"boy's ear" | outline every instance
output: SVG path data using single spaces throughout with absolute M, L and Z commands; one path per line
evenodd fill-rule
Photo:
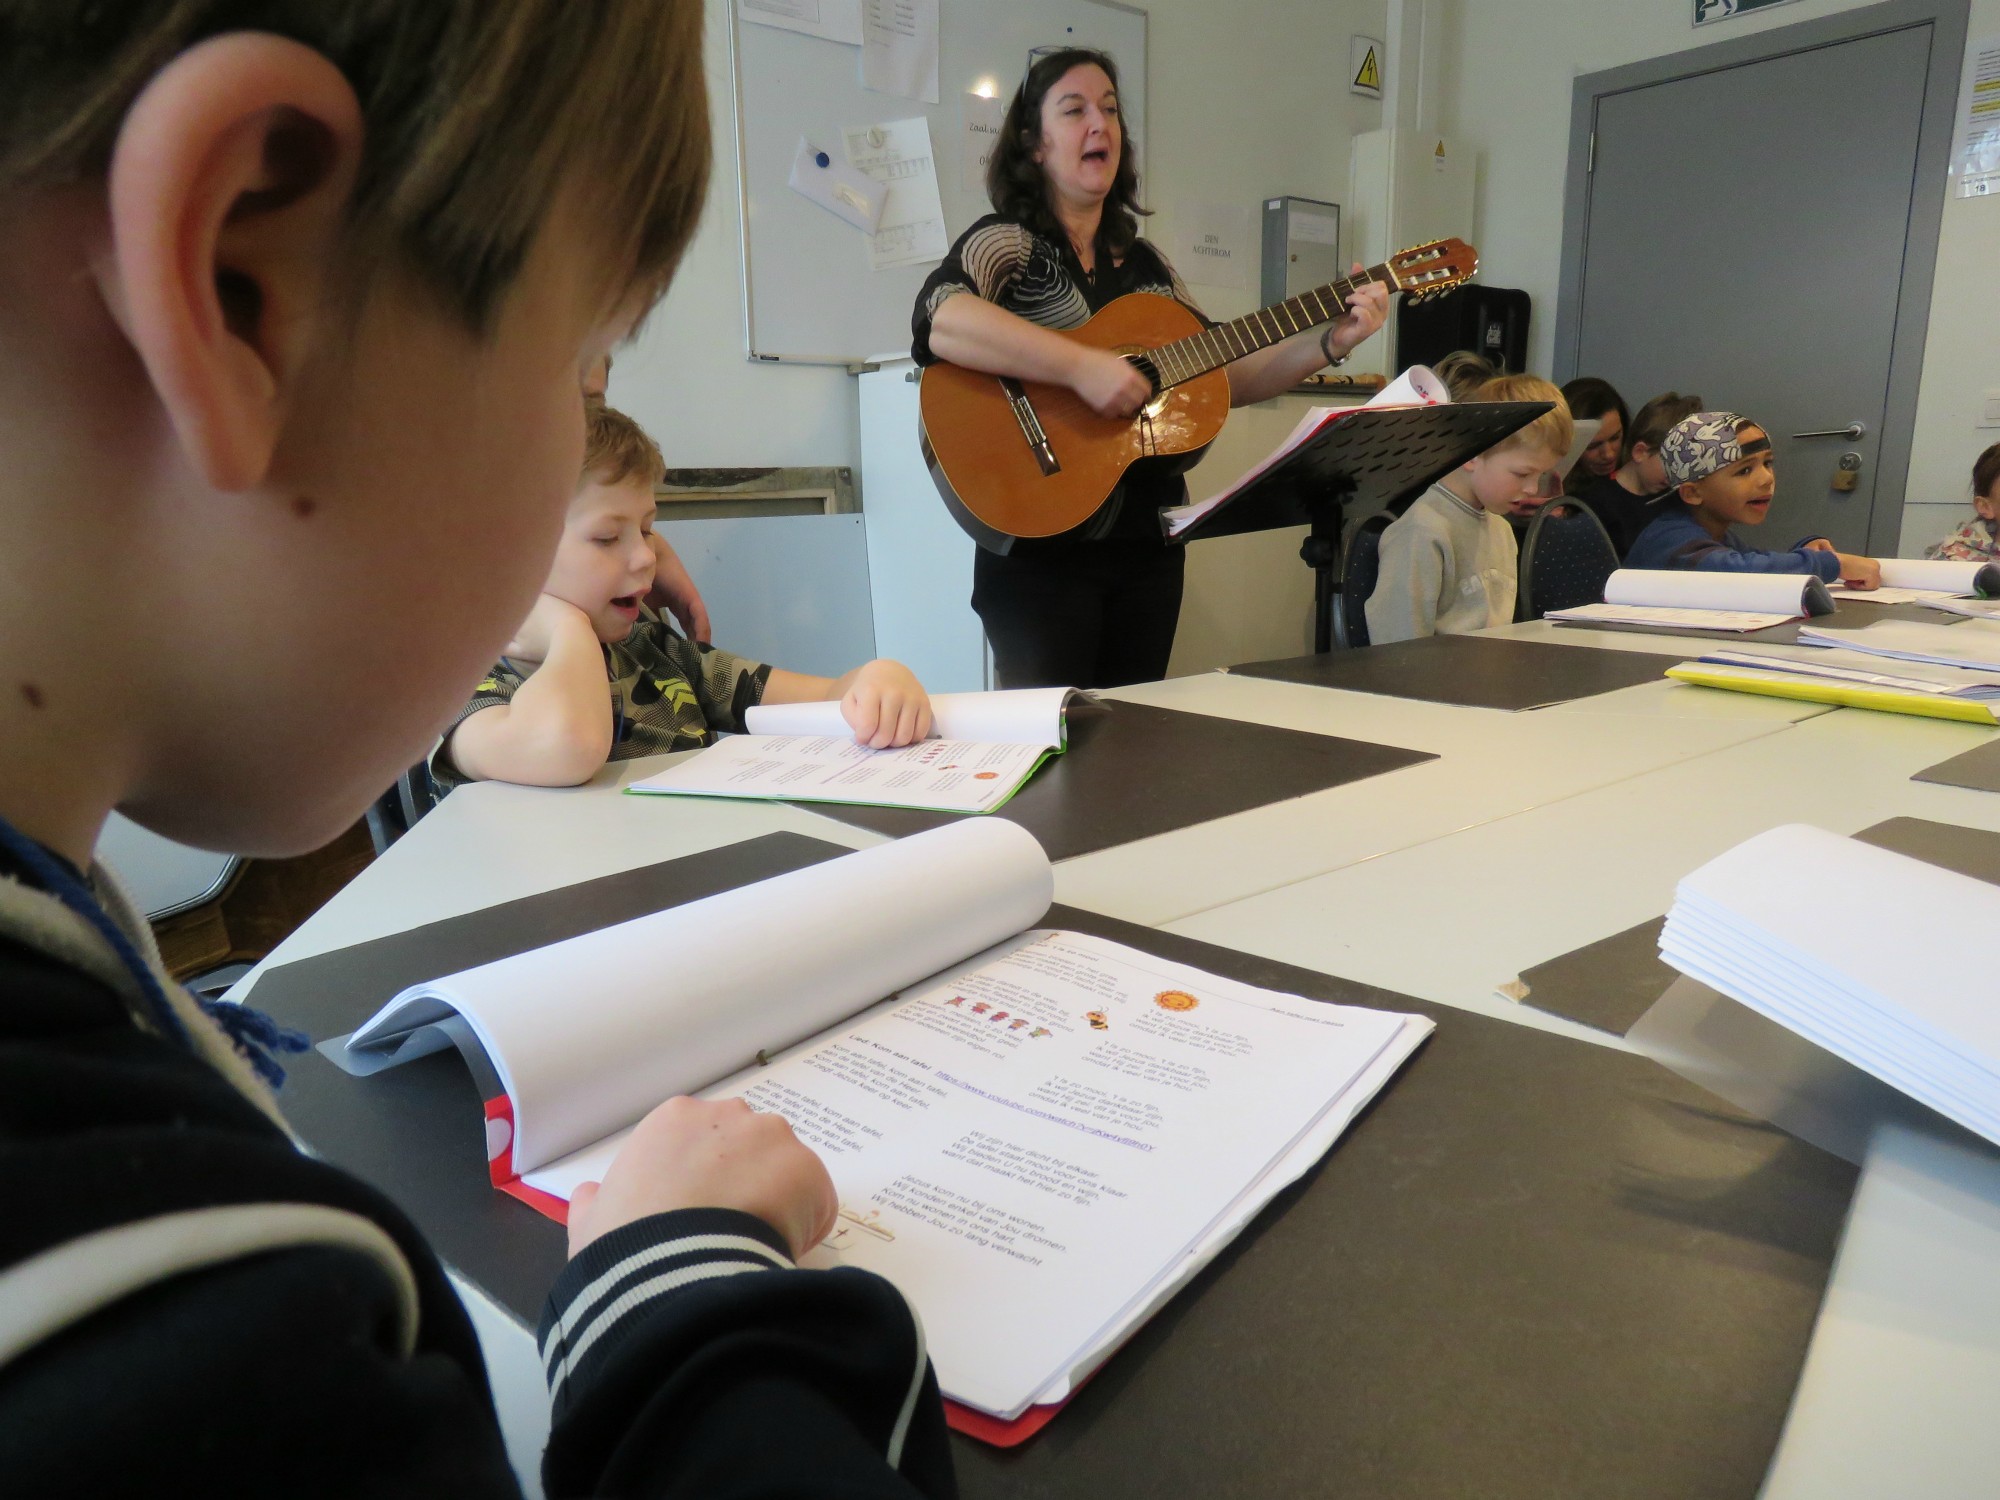
M 207 482 L 226 493 L 249 489 L 265 479 L 284 421 L 291 388 L 328 310 L 347 202 L 359 167 L 363 138 L 361 109 L 351 86 L 330 60 L 299 43 L 264 34 L 238 33 L 212 39 L 187 50 L 151 79 L 127 113 L 106 174 L 111 244 L 94 269 L 108 308 L 142 361 L 191 463 Z
M 1682 502 L 1689 505 L 1697 505 L 1701 503 L 1701 496 L 1699 492 L 1699 484 L 1695 482 L 1685 482 L 1678 486 L 1678 495 Z

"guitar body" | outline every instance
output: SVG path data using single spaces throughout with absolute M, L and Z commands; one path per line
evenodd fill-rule
M 985 546 L 1002 549 L 1006 537 L 1049 537 L 1080 526 L 1103 504 L 1133 464 L 1148 460 L 1173 469 L 1188 467 L 1221 431 L 1231 403 L 1228 377 L 1218 368 L 1160 392 L 1135 418 L 1102 418 L 1068 387 L 1024 381 L 1003 383 L 1002 378 L 939 362 L 922 372 L 920 410 L 925 456 L 943 499 L 963 527 Z M 1079 328 L 1060 331 L 1068 338 L 1119 354 L 1140 354 L 1202 331 L 1204 323 L 1178 301 L 1163 295 L 1135 293 L 1115 299 Z M 1046 446 L 1037 447 L 1032 429 L 1037 426 Z

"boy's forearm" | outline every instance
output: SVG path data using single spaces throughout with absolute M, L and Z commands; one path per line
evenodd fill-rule
M 592 632 L 563 630 L 553 635 L 548 656 L 505 706 L 481 712 L 462 722 L 454 736 L 451 754 L 462 771 L 471 776 L 541 785 L 573 785 L 591 777 L 608 759 L 614 736 L 602 652 Z
M 762 695 L 762 702 L 775 705 L 838 700 L 843 697 L 859 671 L 858 667 L 836 679 L 772 668 Z

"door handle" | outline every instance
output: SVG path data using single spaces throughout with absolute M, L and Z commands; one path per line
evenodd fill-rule
M 1856 441 L 1863 437 L 1866 431 L 1865 425 L 1860 422 L 1854 422 L 1842 429 L 1805 432 L 1792 434 L 1793 440 L 1820 438 L 1840 438 L 1850 441 Z

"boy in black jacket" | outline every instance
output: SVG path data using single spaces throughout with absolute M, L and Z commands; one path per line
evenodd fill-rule
M 324 842 L 423 751 L 524 615 L 542 582 L 582 451 L 580 376 L 664 289 L 701 204 L 709 149 L 696 0 L 0 0 L 0 1034 L 0 1485 L 8 1495 L 503 1494 L 513 1491 L 475 1341 L 433 1255 L 379 1193 L 290 1147 L 250 1017 L 225 1027 L 164 978 L 145 928 L 89 856 L 112 807 L 184 842 L 278 855 Z M 557 1409 L 543 1476 L 552 1495 L 949 1495 L 952 1477 L 937 1392 L 908 1306 L 878 1277 L 790 1268 L 832 1218 L 832 1184 L 780 1119 L 681 1099 L 649 1116 L 598 1188 L 573 1204 L 570 1265 L 553 1291 L 542 1337 Z

